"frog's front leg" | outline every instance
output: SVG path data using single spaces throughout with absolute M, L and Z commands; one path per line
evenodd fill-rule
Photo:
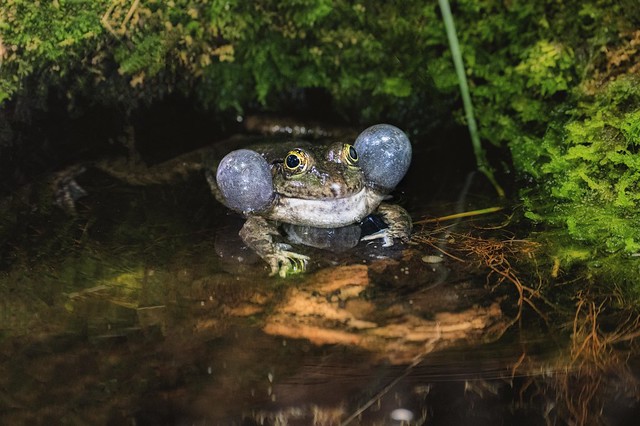
M 383 247 L 393 246 L 395 238 L 403 241 L 407 241 L 411 232 L 412 226 L 412 221 L 410 216 L 406 210 L 398 205 L 381 203 L 378 207 L 375 213 L 381 215 L 383 220 L 388 226 L 388 227 L 375 233 L 362 238 L 363 242 L 378 239 L 383 239 Z
M 240 236 L 246 245 L 253 250 L 270 265 L 272 275 L 278 274 L 282 277 L 292 273 L 305 272 L 308 257 L 289 251 L 289 246 L 285 244 L 274 242 L 273 236 L 280 235 L 275 224 L 269 221 L 262 216 L 269 208 L 275 200 L 271 170 L 265 159 L 257 152 L 245 149 L 240 149 L 230 153 L 222 159 L 216 171 L 215 180 L 212 171 L 206 174 L 212 191 L 218 200 L 230 208 L 239 212 L 246 216 L 247 220 L 240 232 Z
M 275 224 L 259 216 L 251 215 L 247 219 L 239 234 L 245 244 L 259 255 L 264 260 L 270 265 L 272 276 L 277 274 L 283 278 L 290 274 L 305 272 L 310 257 L 287 250 L 291 247 L 282 243 L 273 242 L 273 236 L 281 235 L 280 234 Z

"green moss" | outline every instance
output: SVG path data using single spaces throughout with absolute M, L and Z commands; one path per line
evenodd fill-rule
M 624 75 L 608 85 L 588 102 L 578 103 L 569 113 L 570 118 L 558 130 L 547 132 L 541 140 L 540 147 L 536 152 L 516 152 L 522 162 L 533 159 L 537 167 L 536 176 L 539 180 L 540 192 L 527 195 L 532 199 L 531 208 L 540 217 L 553 224 L 566 223 L 568 233 L 578 239 L 592 243 L 609 251 L 623 250 L 629 252 L 636 252 L 640 238 L 640 229 L 636 212 L 640 201 L 640 161 L 637 155 L 638 134 L 637 129 L 640 124 L 640 104 L 637 97 L 637 77 Z M 556 206 L 541 205 L 535 197 L 551 196 Z M 626 111 L 624 105 L 637 105 L 637 110 Z
M 100 12 L 110 3 L 106 0 L 88 1 L 55 1 L 51 2 L 16 0 L 4 2 L 0 12 L 0 45 L 2 52 L 2 67 L 0 67 L 0 99 L 7 99 L 23 86 L 25 79 L 35 74 L 53 75 L 64 77 L 69 71 L 68 64 L 83 61 L 90 62 L 92 53 L 100 41 L 103 30 L 100 20 Z
M 640 249 L 640 225 L 638 216 L 640 173 L 638 154 L 640 115 L 639 81 L 632 70 L 637 68 L 639 59 L 634 49 L 639 35 L 629 30 L 640 16 L 640 9 L 604 1 L 583 3 L 572 2 L 520 5 L 500 8 L 488 1 L 474 7 L 464 1 L 459 4 L 462 17 L 479 16 L 473 29 L 462 28 L 470 79 L 481 133 L 484 139 L 509 148 L 522 185 L 520 192 L 528 219 L 563 231 L 570 239 L 564 240 L 569 247 L 581 244 L 588 247 L 593 259 L 631 256 Z M 442 90 L 449 90 L 454 83 L 447 75 L 434 80 Z M 627 281 L 640 291 L 640 280 L 630 276 Z M 611 273 L 611 268 L 600 267 L 592 273 Z M 444 69 L 445 65 L 433 64 L 432 69 Z M 511 42 L 507 45 L 500 44 L 503 38 Z M 505 25 L 498 24 L 498 20 L 509 20 Z M 624 271 L 618 271 L 616 276 L 624 275 Z
M 91 96 L 95 101 L 108 104 L 123 103 L 133 106 L 140 100 L 148 102 L 173 91 L 195 91 L 207 106 L 223 109 L 231 107 L 240 110 L 256 100 L 266 106 L 273 103 L 282 92 L 301 87 L 322 87 L 336 98 L 338 107 L 358 110 L 367 105 L 373 114 L 385 108 L 384 102 L 416 95 L 416 91 L 431 87 L 424 61 L 416 61 L 416 52 L 428 52 L 426 47 L 444 37 L 435 5 L 426 7 L 417 1 L 408 2 L 402 10 L 391 4 L 376 2 L 332 2 L 321 0 L 262 1 L 258 2 L 186 0 L 138 2 L 84 1 L 46 3 L 9 0 L 7 7 L 0 10 L 0 38 L 6 52 L 0 72 L 0 91 L 4 100 L 33 86 L 67 85 L 69 96 Z M 361 102 L 368 95 L 374 102 Z
M 570 47 L 558 42 L 552 42 L 548 40 L 540 40 L 523 52 L 523 59 L 515 68 L 516 72 L 526 80 L 525 86 L 542 96 L 552 95 L 560 91 L 564 91 L 568 90 L 572 79 L 571 71 L 574 66 L 573 53 Z M 534 113 L 531 118 L 537 117 L 539 115 Z
M 165 56 L 167 52 L 167 45 L 164 39 L 159 35 L 145 37 L 131 48 L 122 46 L 114 52 L 115 59 L 120 64 L 118 72 L 127 75 L 133 75 L 144 72 L 150 77 L 157 75 L 163 68 Z

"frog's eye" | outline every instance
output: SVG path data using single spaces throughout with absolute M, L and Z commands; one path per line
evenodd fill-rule
M 300 149 L 296 149 L 289 151 L 284 160 L 284 166 L 286 170 L 292 173 L 296 174 L 300 174 L 306 171 L 310 164 L 310 159 L 307 153 Z
M 347 164 L 352 166 L 357 164 L 358 162 L 358 155 L 357 151 L 354 146 L 353 146 L 349 144 L 344 144 L 342 151 L 342 160 Z

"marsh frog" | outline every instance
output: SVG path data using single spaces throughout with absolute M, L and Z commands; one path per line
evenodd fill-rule
M 143 185 L 167 183 L 204 170 L 212 192 L 221 203 L 245 216 L 246 221 L 239 233 L 244 243 L 269 264 L 272 275 L 284 276 L 306 270 L 309 257 L 293 252 L 288 244 L 280 242 L 280 229 L 284 230 L 289 242 L 337 251 L 352 248 L 361 240 L 361 225 L 363 220 L 373 217 L 387 226 L 377 226 L 378 232 L 365 236 L 363 240 L 383 239 L 384 246 L 393 245 L 395 239 L 407 240 L 411 228 L 411 219 L 405 210 L 399 206 L 383 202 L 405 174 L 411 161 L 411 145 L 406 135 L 398 128 L 384 123 L 367 128 L 350 145 L 351 136 L 336 142 L 306 142 L 295 139 L 294 128 L 288 133 L 288 142 L 281 141 L 251 145 L 246 149 L 234 149 L 247 138 L 239 136 L 153 166 L 132 162 L 125 158 L 97 162 L 90 165 L 132 185 Z M 74 179 L 85 171 L 86 165 L 71 167 L 57 174 L 52 183 L 57 204 L 71 214 L 75 214 L 75 201 L 87 193 Z
M 275 241 L 281 225 L 291 241 L 323 248 L 327 241 L 336 239 L 351 241 L 354 246 L 360 239 L 360 222 L 371 214 L 378 214 L 388 227 L 362 239 L 369 240 L 381 238 L 386 246 L 392 245 L 395 239 L 407 240 L 411 229 L 411 219 L 403 207 L 382 202 L 405 175 L 411 160 L 411 145 L 406 135 L 397 127 L 381 123 L 364 130 L 352 144 L 345 142 L 313 142 L 292 141 L 288 143 L 260 144 L 231 152 L 222 159 L 216 168 L 209 170 L 207 178 L 213 193 L 221 203 L 245 216 L 246 221 L 240 232 L 241 240 L 270 265 L 272 275 L 284 276 L 305 270 L 309 257 L 291 251 L 291 246 Z

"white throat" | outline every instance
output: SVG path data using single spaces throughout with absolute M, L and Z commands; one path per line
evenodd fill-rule
M 273 220 L 299 225 L 306 225 L 321 228 L 336 228 L 356 223 L 373 212 L 384 197 L 365 187 L 361 191 L 347 197 L 330 199 L 317 199 L 283 198 L 279 199 L 268 217 Z

